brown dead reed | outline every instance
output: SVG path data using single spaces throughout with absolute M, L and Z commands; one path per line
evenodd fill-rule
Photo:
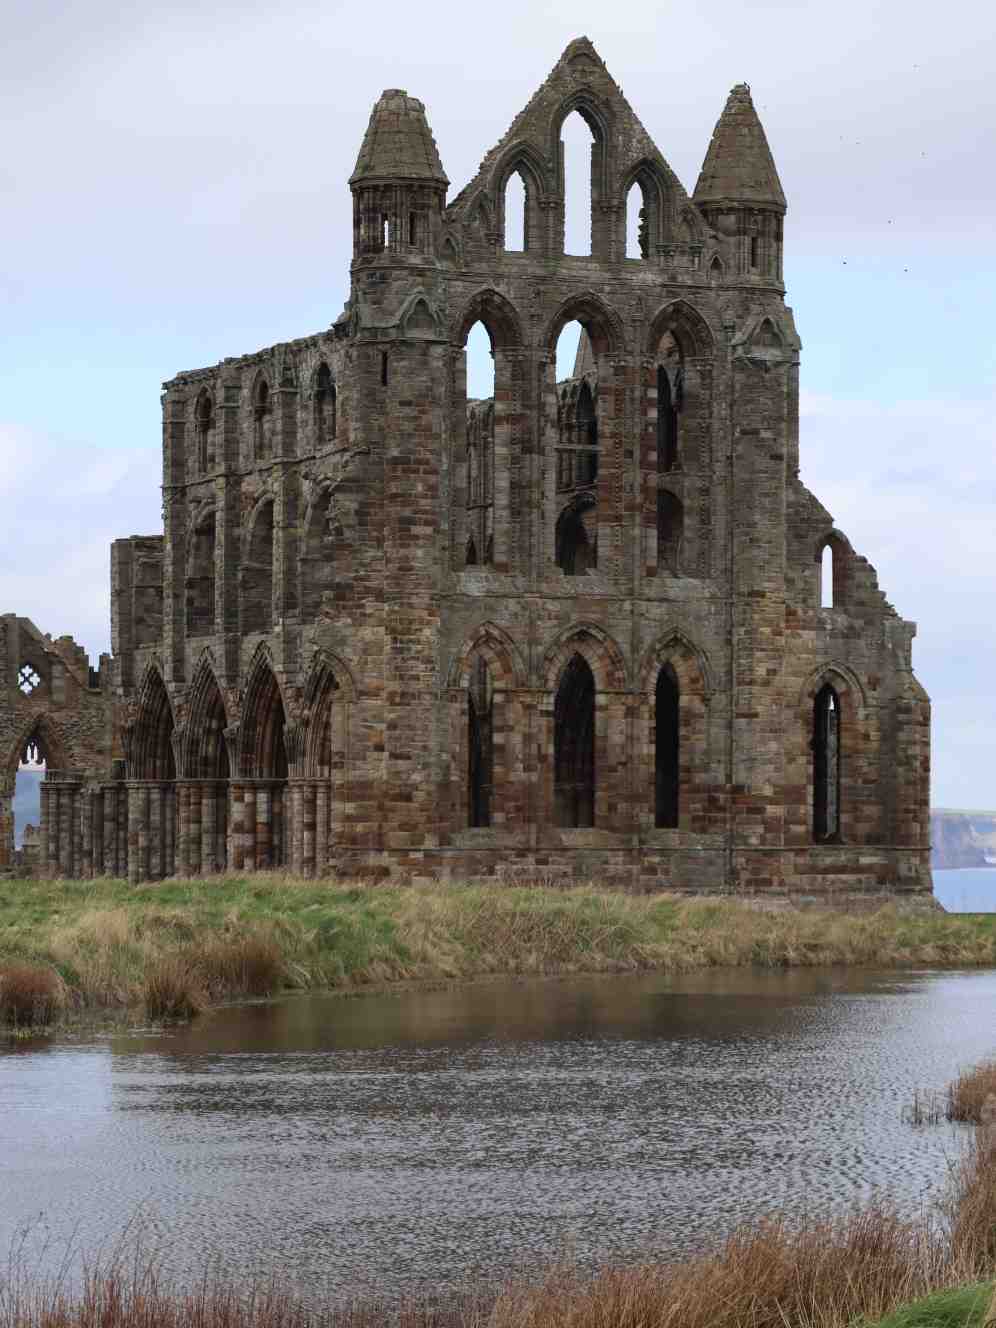
M 167 954 L 160 957 L 146 970 L 143 987 L 143 1000 L 146 1013 L 150 1019 L 169 1022 L 189 1020 L 206 1009 L 208 1002 L 197 967 L 181 954 Z
M 209 944 L 198 956 L 197 965 L 210 994 L 230 997 L 241 996 L 267 996 L 279 991 L 285 981 L 286 965 L 280 946 L 272 936 L 256 933 Z
M 975 1066 L 963 1072 L 948 1088 L 946 1116 L 948 1120 L 968 1122 L 978 1125 L 987 1120 L 996 1121 L 996 1058 Z
M 0 971 L 0 1023 L 18 1027 L 40 1027 L 52 1024 L 66 1004 L 66 987 L 60 976 L 50 967 L 16 963 Z

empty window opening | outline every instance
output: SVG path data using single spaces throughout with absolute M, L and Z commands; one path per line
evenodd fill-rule
M 671 386 L 669 369 L 659 364 L 657 372 L 657 468 L 658 474 L 664 474 L 676 469 L 678 457 L 678 414 Z
M 513 172 L 506 184 L 504 200 L 504 247 L 507 252 L 525 252 L 528 246 L 527 227 L 527 187 L 523 176 L 517 172 Z
M 213 631 L 215 623 L 215 515 L 211 512 L 196 528 L 190 541 L 186 583 L 186 619 L 188 635 L 201 635 Z
M 591 185 L 593 154 L 593 135 L 588 125 L 578 112 L 573 112 L 565 120 L 561 131 L 564 195 L 564 254 L 588 257 L 592 251 L 592 190 Z
M 680 693 L 678 681 L 670 665 L 665 665 L 658 675 L 655 700 L 655 825 L 660 828 L 677 828 L 679 824 L 680 775 Z
M 380 377 L 382 386 L 388 386 L 388 354 L 386 351 L 381 353 L 381 372 Z
M 318 447 L 336 437 L 336 391 L 329 366 L 323 362 L 319 367 L 316 377 L 314 398 L 315 410 L 316 442 Z
M 248 560 L 243 569 L 243 631 L 268 631 L 272 625 L 274 518 L 274 503 L 268 500 L 260 507 L 252 528 Z
M 556 377 L 558 384 L 568 379 L 581 376 L 585 370 L 595 368 L 593 353 L 587 337 L 582 345 L 583 329 L 579 321 L 573 320 L 565 325 L 559 334 L 556 349 Z
M 639 183 L 635 182 L 628 192 L 626 202 L 626 257 L 633 259 L 645 259 L 650 257 L 649 215 L 643 190 Z
M 814 701 L 812 745 L 813 757 L 813 832 L 815 840 L 822 841 L 839 838 L 840 820 L 840 772 L 841 756 L 840 703 L 838 695 L 827 683 L 818 693 Z
M 206 395 L 202 395 L 198 402 L 196 414 L 197 460 L 198 469 L 202 474 L 208 470 L 213 458 L 211 454 L 211 433 L 213 426 L 212 404 L 210 398 Z
M 44 749 L 37 734 L 32 734 L 25 744 L 15 773 L 13 806 L 14 838 L 14 850 L 19 852 L 25 865 L 31 867 L 40 864 L 41 785 L 46 773 L 46 762 Z
M 834 552 L 831 544 L 827 543 L 822 550 L 820 565 L 820 603 L 821 607 L 831 609 L 835 607 L 834 598 Z
M 657 557 L 658 567 L 668 570 L 675 575 L 680 574 L 683 534 L 683 508 L 679 499 L 668 490 L 659 490 L 657 497 Z
M 575 653 L 564 669 L 556 695 L 554 707 L 554 818 L 557 825 L 565 827 L 592 827 L 595 823 L 595 682 L 590 666 L 581 655 Z
M 417 220 L 415 212 L 410 212 L 408 218 L 408 230 L 409 228 L 408 241 L 409 245 L 413 247 L 416 246 L 417 238 Z
M 474 566 L 478 565 L 478 555 L 475 541 L 472 537 L 467 543 L 465 555 L 465 566 Z
M 191 721 L 198 735 L 199 747 L 194 762 L 195 776 L 207 782 L 202 792 L 202 825 L 201 850 L 208 855 L 208 862 L 201 858 L 202 869 L 209 867 L 212 859 L 215 869 L 224 870 L 227 861 L 228 799 L 228 781 L 230 777 L 230 764 L 228 750 L 224 735 L 226 720 L 224 708 L 217 684 L 212 677 L 196 709 L 196 719 Z M 212 800 L 215 832 L 212 843 L 204 831 L 205 795 Z
M 582 576 L 591 568 L 597 568 L 597 532 L 594 527 L 595 511 L 593 505 L 583 509 L 570 508 L 561 514 L 556 527 L 556 562 L 566 576 Z
M 287 859 L 288 849 L 286 829 L 289 818 L 285 814 L 287 799 L 288 762 L 285 741 L 285 714 L 279 687 L 273 674 L 267 668 L 251 704 L 248 727 L 251 746 L 253 773 L 257 779 L 268 781 L 269 836 L 260 836 L 257 831 L 256 848 L 256 867 L 263 868 L 283 866 Z M 257 794 L 257 825 L 259 825 L 259 806 L 260 790 Z
M 388 214 L 382 214 L 382 249 L 387 250 L 390 244 L 390 220 Z
M 709 267 L 709 272 L 710 280 L 715 281 L 721 280 L 723 275 L 723 266 L 721 261 L 718 256 L 714 256 Z
M 493 785 L 493 689 L 490 671 L 484 658 L 477 656 L 473 660 L 468 695 L 468 743 L 469 823 L 470 827 L 485 827 L 491 825 Z
M 488 400 L 494 398 L 495 384 L 495 366 L 490 335 L 482 322 L 476 321 L 470 329 L 465 346 L 466 360 L 467 394 L 468 400 Z
M 759 242 L 757 234 L 750 237 L 750 266 L 752 270 L 756 270 L 759 265 Z
M 265 459 L 270 456 L 271 401 L 269 388 L 265 380 L 261 380 L 257 388 L 254 405 L 254 447 L 256 460 Z

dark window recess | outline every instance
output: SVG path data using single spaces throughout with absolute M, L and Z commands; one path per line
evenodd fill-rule
M 564 827 L 592 827 L 595 823 L 595 681 L 589 665 L 582 656 L 575 654 L 564 669 L 555 699 L 554 712 L 554 806 L 555 824 Z
M 659 365 L 657 372 L 657 465 L 658 473 L 668 473 L 677 466 L 678 414 L 673 398 L 669 376 L 665 368 Z
M 812 746 L 813 756 L 813 834 L 816 842 L 840 839 L 840 773 L 841 755 L 840 704 L 838 694 L 827 683 L 818 693 L 814 701 Z
M 670 666 L 666 665 L 659 672 L 656 688 L 655 753 L 655 825 L 661 828 L 677 828 L 679 823 L 680 777 L 680 695 L 678 682 Z
M 488 827 L 491 823 L 493 784 L 493 688 L 487 662 L 478 655 L 473 662 L 468 697 L 468 741 L 469 823 L 470 827 Z
M 388 354 L 386 351 L 381 353 L 381 385 L 385 387 L 388 383 Z

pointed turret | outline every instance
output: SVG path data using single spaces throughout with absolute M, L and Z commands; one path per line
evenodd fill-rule
M 731 277 L 756 277 L 760 283 L 780 282 L 782 270 L 782 219 L 786 210 L 786 202 L 765 133 L 752 101 L 748 84 L 738 84 L 731 90 L 723 112 L 715 127 L 692 198 L 720 237 Z
M 775 208 L 785 212 L 786 202 L 764 130 L 753 104 L 748 84 L 738 84 L 731 90 L 723 112 L 715 128 L 692 198 L 701 208 L 731 203 Z
M 405 180 L 434 181 L 445 186 L 449 183 L 442 166 L 434 138 L 426 117 L 424 104 L 401 89 L 387 89 L 383 93 L 373 108 L 350 182 L 354 186 L 361 182 Z
M 354 258 L 379 254 L 412 257 L 434 253 L 448 181 L 425 113 L 425 105 L 402 89 L 386 89 L 374 106 L 349 184 L 354 195 Z

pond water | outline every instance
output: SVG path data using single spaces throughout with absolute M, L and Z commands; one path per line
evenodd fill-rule
M 943 1086 L 962 1066 L 995 1051 L 996 972 L 904 975 L 818 970 L 771 974 L 731 970 L 672 979 L 655 976 L 488 983 L 441 992 L 410 992 L 351 999 L 317 996 L 217 1010 L 187 1028 L 7 1048 L 0 1053 L 0 1253 L 19 1240 L 30 1265 L 51 1270 L 70 1244 L 80 1253 L 106 1249 L 136 1224 L 176 1274 L 219 1260 L 228 1270 L 273 1273 L 308 1296 L 445 1288 L 496 1271 L 529 1268 L 566 1254 L 588 1263 L 651 1251 L 669 1254 L 701 1248 L 746 1218 L 774 1210 L 831 1212 L 882 1194 L 912 1213 L 936 1197 L 963 1138 L 950 1127 L 914 1130 L 901 1115 L 914 1087 Z

